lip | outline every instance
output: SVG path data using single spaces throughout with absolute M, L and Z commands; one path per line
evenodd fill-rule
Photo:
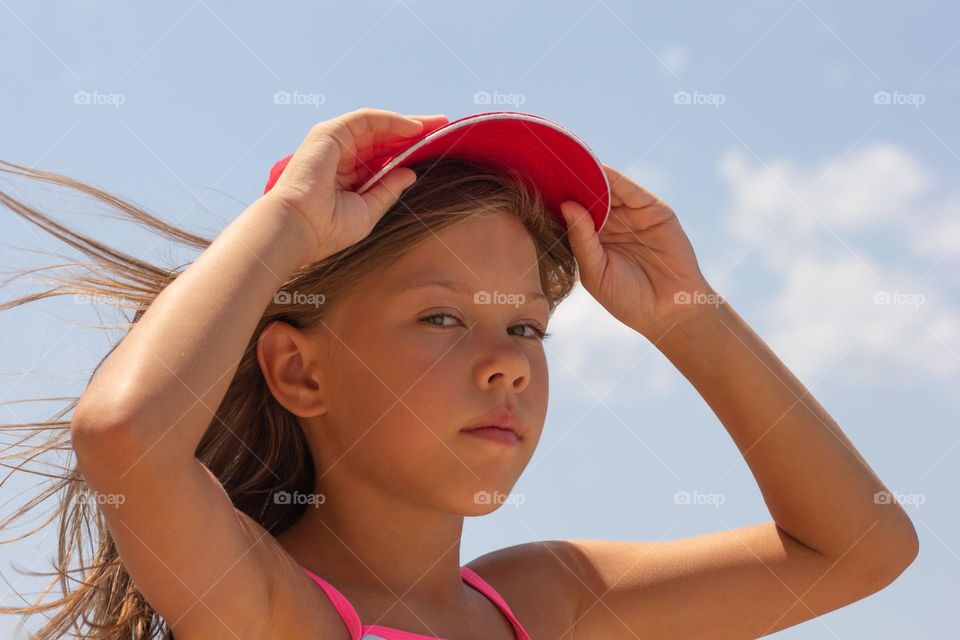
M 476 423 L 461 430 L 472 435 L 485 436 L 508 441 L 512 437 L 507 433 L 497 433 L 497 431 L 504 432 L 511 432 L 516 441 L 523 441 L 523 424 L 517 415 L 505 409 L 501 409 L 480 419 Z
M 482 438 L 495 443 L 510 446 L 516 446 L 520 444 L 520 438 L 511 430 L 492 427 L 482 427 L 462 431 L 467 435 Z

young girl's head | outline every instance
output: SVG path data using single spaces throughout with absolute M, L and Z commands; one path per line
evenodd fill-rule
M 265 310 L 227 392 L 195 455 L 219 478 L 235 505 L 277 536 L 295 523 L 310 504 L 289 496 L 374 494 L 457 515 L 480 515 L 496 509 L 499 502 L 477 496 L 508 493 L 530 459 L 540 437 L 547 408 L 547 363 L 540 335 L 557 305 L 569 294 L 576 280 L 576 264 L 562 227 L 538 195 L 518 177 L 466 160 L 448 158 L 411 165 L 418 177 L 361 242 L 291 275 Z M 53 490 L 60 493 L 60 543 L 56 577 L 81 570 L 85 583 L 70 581 L 73 591 L 54 603 L 8 610 L 19 613 L 58 609 L 40 637 L 54 637 L 82 614 L 116 627 L 118 639 L 131 623 L 153 624 L 150 610 L 128 578 L 87 487 L 74 467 L 59 478 Z M 17 215 L 80 250 L 89 262 L 68 276 L 62 268 L 49 290 L 3 303 L 7 309 L 47 296 L 83 294 L 127 302 L 136 323 L 156 296 L 183 270 L 150 264 L 74 232 L 2 192 L 0 199 Z M 81 190 L 167 238 L 202 249 L 211 241 L 170 226 L 135 206 L 67 177 L 7 164 L 0 170 Z M 512 448 L 495 445 L 460 432 L 500 410 L 512 412 L 522 425 L 522 440 Z M 50 436 L 40 450 L 63 447 L 72 403 L 51 421 L 3 427 Z M 70 567 L 81 544 L 96 548 L 95 562 L 80 568 Z M 29 512 L 29 502 L 9 522 Z M 98 540 L 84 538 L 98 530 Z
M 451 159 L 439 162 L 425 161 L 413 166 L 419 177 L 363 241 L 294 276 L 267 309 L 223 406 L 223 423 L 250 430 L 249 438 L 273 437 L 266 450 L 290 456 L 289 440 L 301 440 L 302 463 L 281 465 L 296 472 L 279 474 L 297 485 L 292 489 L 335 499 L 338 489 L 367 490 L 456 514 L 479 515 L 497 507 L 477 492 L 507 494 L 531 457 L 539 438 L 547 407 L 547 364 L 540 336 L 557 304 L 568 294 L 575 280 L 575 263 L 559 223 L 546 211 L 537 191 L 525 189 L 519 181 L 476 164 Z M 495 447 L 460 432 L 500 409 L 516 414 L 524 431 L 519 447 Z M 283 520 L 292 507 L 266 500 L 265 508 Z M 250 456 L 251 467 L 271 467 L 273 460 Z M 263 444 L 251 439 L 250 450 L 263 450 Z M 263 469 L 265 483 L 277 482 Z M 447 282 L 461 291 L 430 283 Z M 227 444 L 233 435 L 220 433 Z

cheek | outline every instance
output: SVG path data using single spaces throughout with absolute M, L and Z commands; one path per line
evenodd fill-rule
M 331 390 L 331 415 L 345 447 L 360 449 L 365 455 L 394 456 L 401 450 L 409 460 L 436 461 L 437 457 L 452 457 L 450 445 L 464 425 L 486 408 L 484 394 L 477 386 L 473 361 L 468 351 L 458 348 L 436 334 L 387 335 L 387 331 L 376 331 L 377 338 L 366 342 L 362 347 L 356 344 L 336 355 L 334 369 L 342 374 L 334 376 L 334 386 Z M 546 413 L 548 397 L 548 370 L 545 352 L 540 348 L 531 348 L 528 353 L 529 381 L 518 397 L 520 411 L 534 435 L 538 438 Z
M 340 374 L 334 377 L 331 390 L 330 417 L 340 435 L 342 448 L 351 448 L 364 455 L 383 456 L 397 456 L 398 451 L 408 458 L 419 458 L 431 450 L 446 450 L 438 438 L 448 438 L 451 430 L 460 429 L 456 422 L 462 418 L 464 397 L 468 381 L 464 363 L 457 362 L 455 349 L 446 353 L 410 345 L 395 346 L 391 348 L 381 345 L 371 345 L 371 349 L 362 352 L 355 348 L 344 356 L 339 353 L 336 367 Z

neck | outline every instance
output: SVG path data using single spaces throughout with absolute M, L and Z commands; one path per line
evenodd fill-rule
M 309 504 L 301 519 L 277 538 L 299 563 L 340 588 L 357 591 L 391 595 L 398 599 L 436 603 L 454 603 L 462 601 L 469 588 L 463 583 L 460 572 L 460 543 L 464 516 L 437 510 L 427 505 L 404 502 L 399 496 L 365 484 L 354 477 L 347 479 L 340 474 L 330 473 L 317 481 L 316 494 L 325 497 L 322 504 Z

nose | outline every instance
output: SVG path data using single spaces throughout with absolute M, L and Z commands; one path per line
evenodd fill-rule
M 517 345 L 507 342 L 503 342 L 488 349 L 486 355 L 477 367 L 477 384 L 480 389 L 486 390 L 493 386 L 498 384 L 510 389 L 515 393 L 521 393 L 530 383 L 531 369 L 528 357 Z

